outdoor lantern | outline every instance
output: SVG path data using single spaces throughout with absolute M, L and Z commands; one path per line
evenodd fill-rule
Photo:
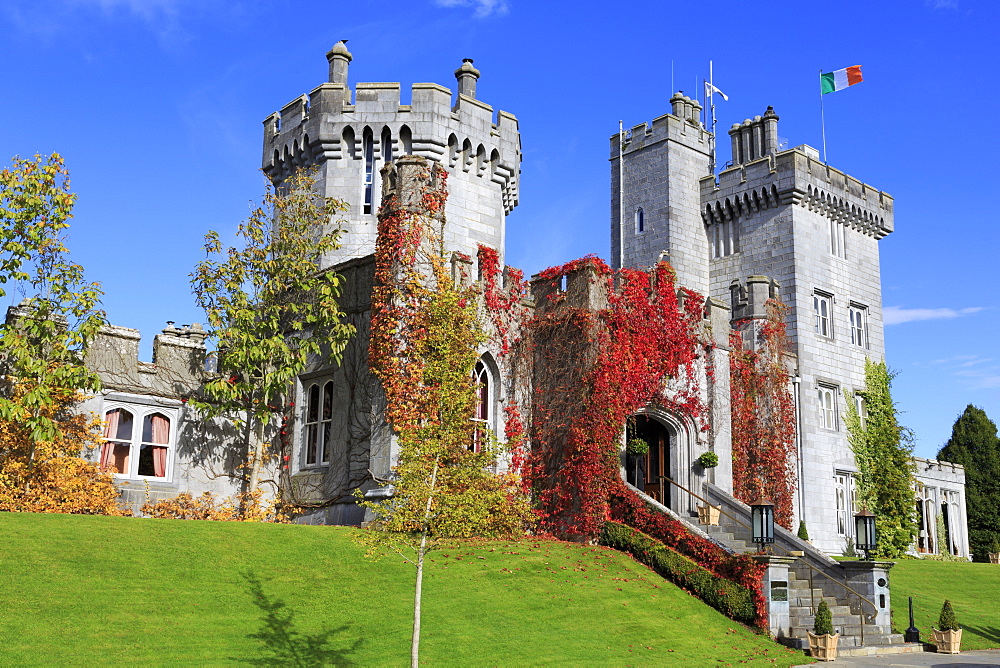
M 760 545 L 769 544 L 774 542 L 774 504 L 762 497 L 751 504 L 752 528 L 752 541 Z
M 876 516 L 865 508 L 854 516 L 855 518 L 856 541 L 855 545 L 857 549 L 864 551 L 866 560 L 870 558 L 870 552 L 875 549 L 877 541 L 875 523 Z

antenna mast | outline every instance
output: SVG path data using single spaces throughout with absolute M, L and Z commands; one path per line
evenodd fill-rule
M 618 269 L 623 269 L 625 254 L 624 250 L 625 240 L 624 217 L 624 171 L 623 162 L 624 140 L 623 121 L 619 120 L 619 125 L 619 265 Z

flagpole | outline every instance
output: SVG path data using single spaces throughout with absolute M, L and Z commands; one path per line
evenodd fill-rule
M 716 167 L 716 120 L 714 104 L 714 84 L 713 63 L 710 59 L 710 65 L 708 94 L 708 98 L 710 110 L 711 129 L 710 148 L 710 173 L 714 175 Z
M 619 120 L 619 235 L 620 239 L 619 248 L 619 269 L 624 269 L 624 260 L 625 256 L 624 247 L 625 242 L 624 219 L 624 179 L 623 158 L 624 142 L 623 121 Z
M 822 79 L 823 71 L 821 67 L 819 80 L 820 84 L 821 128 L 823 151 L 823 162 L 827 164 L 827 151 L 825 131 L 825 115 L 824 104 L 823 81 Z

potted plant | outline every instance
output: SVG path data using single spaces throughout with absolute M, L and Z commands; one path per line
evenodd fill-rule
M 826 600 L 822 600 L 817 609 L 815 617 L 814 628 L 812 632 L 807 631 L 811 656 L 821 661 L 831 661 L 836 659 L 837 653 L 837 646 L 840 633 L 833 634 L 832 615 Z
M 808 542 L 810 541 L 805 521 L 801 519 L 799 525 L 797 532 L 797 537 L 802 540 Z
M 649 445 L 643 438 L 630 438 L 626 444 L 626 452 L 631 455 L 636 456 L 643 456 L 647 454 L 649 450 Z
M 954 612 L 949 600 L 945 600 L 939 617 L 938 624 L 939 628 L 933 628 L 934 643 L 937 647 L 937 652 L 942 653 L 956 654 L 960 652 L 962 630 L 957 624 Z
M 719 461 L 718 455 L 715 452 L 707 451 L 701 454 L 696 460 L 696 463 L 704 469 L 712 468 L 718 465 Z
M 1000 539 L 994 536 L 988 555 L 989 563 L 994 564 L 1000 564 Z

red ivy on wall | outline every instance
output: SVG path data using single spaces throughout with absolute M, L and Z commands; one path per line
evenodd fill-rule
M 676 289 L 673 270 L 664 262 L 647 272 L 628 268 L 615 273 L 601 260 L 589 256 L 539 274 L 538 280 L 549 283 L 544 300 L 526 327 L 532 343 L 528 352 L 533 357 L 531 441 L 532 448 L 524 477 L 532 482 L 543 528 L 566 538 L 586 539 L 597 535 L 609 511 L 609 495 L 622 484 L 620 479 L 619 440 L 627 418 L 652 402 L 698 421 L 703 416 L 696 380 L 696 361 L 704 347 L 700 327 L 704 306 L 703 298 L 690 291 Z M 565 277 L 567 290 L 560 289 Z
M 789 389 L 789 378 L 785 357 L 788 347 L 785 324 L 786 306 L 773 299 L 766 303 L 767 319 L 742 320 L 731 335 L 732 352 L 730 366 L 734 496 L 749 504 L 763 495 L 775 504 L 775 520 L 788 529 L 792 528 L 792 505 L 795 488 L 795 446 L 796 418 L 793 398 Z M 753 348 L 745 348 L 742 331 L 752 332 Z

